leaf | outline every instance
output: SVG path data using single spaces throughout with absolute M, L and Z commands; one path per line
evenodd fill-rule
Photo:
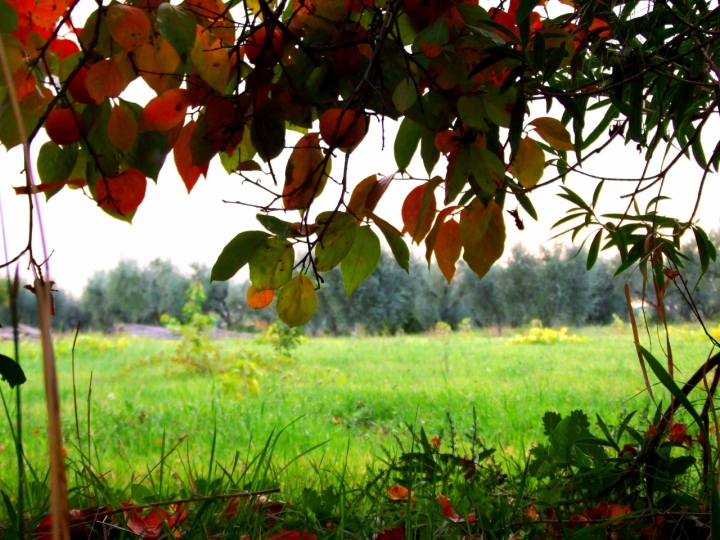
M 472 172 L 470 164 L 470 152 L 468 148 L 463 148 L 457 152 L 453 158 L 449 160 L 445 184 L 445 205 L 449 204 L 453 202 L 465 187 Z
M 401 237 L 381 226 L 379 227 L 385 238 L 389 246 L 398 265 L 409 274 L 409 261 L 410 255 L 408 246 Z
M 0 102 L 0 142 L 7 150 L 22 143 L 14 117 L 11 104 L 9 99 L 2 99 Z M 47 106 L 49 99 L 42 97 L 35 92 L 31 92 L 23 97 L 20 101 L 20 110 L 24 125 L 26 134 L 31 133 Z
M 117 148 L 126 153 L 130 152 L 138 136 L 138 125 L 136 119 L 126 110 L 121 106 L 117 105 L 113 107 L 107 126 L 107 133 L 109 141 Z
M 306 209 L 316 197 L 321 194 L 327 181 L 329 171 L 330 157 L 325 163 L 325 157 L 320 149 L 320 137 L 318 133 L 308 133 L 301 138 L 295 146 L 287 163 L 285 174 L 285 184 L 283 190 L 283 206 L 287 209 Z
M 189 102 L 188 91 L 183 89 L 170 89 L 151 99 L 147 104 L 143 110 L 140 122 L 141 129 L 147 131 L 165 131 L 169 130 L 183 122 Z
M 86 187 L 87 183 L 84 179 L 70 179 L 72 180 L 67 180 L 44 183 L 38 186 L 33 186 L 28 190 L 28 186 L 23 186 L 13 187 L 13 189 L 17 195 L 23 195 L 39 193 L 47 193 L 51 192 L 55 193 L 65 186 L 74 186 L 78 188 Z M 51 195 L 46 195 L 48 199 Z
M 544 152 L 534 140 L 528 137 L 524 137 L 520 142 L 518 151 L 514 159 L 511 169 L 513 174 L 518 180 L 521 185 L 526 188 L 532 188 L 541 180 L 544 172 L 545 164 L 545 156 Z
M 377 175 L 374 174 L 362 180 L 352 191 L 349 203 L 347 204 L 348 212 L 356 216 L 360 216 L 364 212 L 369 195 L 378 185 Z M 375 208 L 369 208 L 370 212 Z
M 487 130 L 487 123 L 485 120 L 485 113 L 483 105 L 483 99 L 477 94 L 462 96 L 458 101 L 457 107 L 458 109 L 458 114 L 462 122 L 467 125 L 474 128 L 483 130 Z
M 562 123 L 557 119 L 549 117 L 540 117 L 528 123 L 535 127 L 538 134 L 553 148 L 560 151 L 574 151 L 575 147 L 572 142 L 570 134 Z
M 142 9 L 122 4 L 111 4 L 107 10 L 105 19 L 105 23 L 112 37 L 122 46 L 125 51 L 131 51 L 136 49 L 148 41 L 152 29 L 150 21 L 148 17 Z
M 370 192 L 365 203 L 365 210 L 369 212 L 374 211 L 377 205 L 397 173 L 397 171 L 380 179 Z
M 56 183 L 68 180 L 73 170 L 78 157 L 78 148 L 77 144 L 67 145 L 61 147 L 52 142 L 46 142 L 41 148 L 37 160 L 37 170 L 41 180 L 42 184 Z M 58 184 L 58 188 L 50 188 L 46 192 L 46 199 L 48 200 L 61 189 L 63 184 Z
M 459 234 L 459 223 L 454 220 L 449 220 L 440 227 L 434 246 L 434 250 L 437 260 L 438 266 L 449 284 L 451 282 L 456 270 L 456 264 L 461 254 L 462 247 Z
M 107 97 L 114 98 L 119 97 L 128 85 L 136 76 L 133 67 L 128 58 L 126 53 L 122 52 L 108 59 L 101 60 L 90 67 L 85 78 L 85 86 L 89 94 L 97 104 L 101 104 Z
M 468 225 L 463 229 L 463 215 L 461 213 L 460 234 L 464 250 L 463 258 L 469 266 L 480 278 L 484 277 L 493 265 L 503 254 L 506 235 L 503 215 L 500 206 L 491 201 L 481 216 L 481 220 L 487 219 L 486 231 L 478 240 L 476 232 L 468 231 Z M 465 229 L 465 235 L 462 234 Z
M 410 164 L 420 142 L 422 131 L 422 127 L 406 116 L 401 123 L 394 143 L 394 154 L 397 166 L 400 172 L 404 172 Z
M 285 121 L 279 108 L 270 103 L 266 103 L 263 107 L 258 110 L 253 116 L 251 123 L 251 138 L 252 144 L 263 161 L 267 162 L 276 157 L 285 149 Z
M 432 228 L 430 232 L 425 239 L 426 251 L 425 257 L 429 266 L 431 262 L 436 240 L 440 229 L 450 215 L 458 209 L 458 206 L 451 206 L 445 208 L 439 212 Z
M 402 80 L 394 90 L 392 98 L 393 104 L 400 113 L 403 113 L 415 104 L 418 98 L 417 84 L 413 79 L 407 78 Z
M 603 231 L 601 228 L 596 234 L 591 244 L 588 254 L 586 266 L 587 270 L 591 270 L 595 264 L 597 260 L 601 244 Z
M 246 295 L 247 305 L 253 309 L 261 309 L 271 304 L 274 298 L 274 290 L 271 289 L 258 291 L 253 285 L 250 285 Z
M 291 279 L 294 262 L 294 249 L 292 244 L 286 240 L 274 237 L 268 237 L 255 248 L 248 261 L 250 278 L 252 284 L 257 290 L 276 289 L 281 287 Z
M 134 52 L 133 57 L 135 64 L 143 80 L 159 95 L 169 89 L 179 87 L 183 77 L 177 77 L 176 73 L 181 62 L 180 56 L 168 42 L 157 35 L 153 44 L 147 43 Z
M 216 92 L 224 93 L 229 79 L 231 64 L 228 50 L 222 46 L 221 41 L 210 32 L 205 31 L 202 26 L 196 25 L 196 37 L 193 49 L 190 54 L 193 65 L 202 79 L 210 85 Z
M 472 201 L 461 213 L 459 227 L 459 233 L 463 247 L 472 250 L 477 250 L 479 244 L 486 232 L 489 225 L 491 212 L 486 212 L 486 208 L 480 199 L 476 197 Z
M 201 175 L 207 177 L 209 162 L 202 165 L 192 165 L 192 153 L 190 147 L 193 132 L 196 125 L 195 121 L 191 120 L 182 129 L 173 149 L 174 162 L 189 195 Z
M 270 236 L 267 232 L 261 231 L 245 231 L 234 237 L 223 249 L 211 271 L 211 281 L 226 281 L 233 277 L 249 260 L 254 251 Z
M 469 161 L 470 169 L 476 181 L 484 191 L 490 194 L 496 194 L 503 184 L 505 179 L 505 166 L 498 156 L 485 148 L 481 148 L 473 146 L 469 148 Z
M 114 176 L 106 178 L 100 177 L 94 184 L 95 198 L 101 208 L 115 217 L 124 217 L 131 222 L 132 216 L 144 199 L 147 183 L 145 175 L 137 169 L 131 168 L 125 170 Z
M 182 58 L 193 50 L 196 37 L 196 23 L 194 15 L 188 10 L 180 6 L 175 6 L 169 3 L 161 3 L 158 7 L 157 17 L 158 27 L 161 34 Z
M 167 155 L 171 149 L 168 137 L 165 133 L 153 131 L 140 133 L 128 159 L 131 166 L 140 170 L 148 177 L 157 180 Z
M 0 0 L 0 32 L 9 34 L 17 30 L 19 24 L 17 12 L 4 0 Z
M 26 377 L 20 365 L 14 360 L 5 355 L 0 354 L 0 378 L 8 383 L 11 388 L 21 385 L 26 382 Z
M 378 264 L 381 256 L 381 248 L 379 239 L 369 226 L 363 226 L 358 229 L 352 248 L 343 261 L 342 260 L 341 269 L 344 287 L 349 298 L 355 289 L 374 271 Z
M 418 245 L 427 235 L 430 230 L 435 219 L 436 209 L 436 202 L 434 194 L 434 186 L 429 182 L 413 188 L 404 201 L 401 212 L 404 225 L 403 233 L 409 232 L 412 238 Z M 425 197 L 426 190 L 430 185 L 429 197 Z
M 256 219 L 269 231 L 280 238 L 286 238 L 292 234 L 292 224 L 269 215 L 260 213 L 256 215 Z
M 312 317 L 317 308 L 318 301 L 315 288 L 310 280 L 304 274 L 299 274 L 293 278 L 282 288 L 278 297 L 277 306 L 277 313 L 281 320 L 290 327 L 295 327 L 300 326 L 308 322 Z
M 351 215 L 338 213 L 328 225 L 322 234 L 322 238 L 315 248 L 315 264 L 318 271 L 323 272 L 327 272 L 342 262 L 349 253 L 355 242 L 358 229 L 358 222 L 349 219 Z

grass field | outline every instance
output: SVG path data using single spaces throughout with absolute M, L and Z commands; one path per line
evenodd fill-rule
M 296 360 L 264 375 L 259 393 L 240 396 L 222 383 L 222 376 L 189 374 L 175 364 L 146 361 L 160 353 L 170 353 L 177 343 L 127 338 L 81 337 L 76 352 L 76 374 L 81 444 L 87 446 L 87 403 L 89 402 L 93 458 L 101 470 L 124 480 L 159 461 L 163 436 L 168 448 L 184 436 L 182 455 L 201 461 L 207 460 L 216 436 L 216 457 L 229 462 L 235 453 L 261 446 L 272 431 L 290 425 L 278 443 L 276 459 L 283 463 L 315 445 L 325 443 L 300 462 L 347 463 L 353 472 L 362 472 L 365 462 L 406 435 L 406 422 L 423 426 L 430 437 L 448 429 L 446 415 L 450 412 L 461 434 L 471 423 L 473 406 L 485 441 L 517 456 L 536 441 L 542 432 L 540 421 L 546 409 L 566 413 L 579 407 L 592 415 L 597 412 L 610 424 L 630 410 L 645 411 L 649 405 L 629 330 L 615 328 L 571 330 L 586 340 L 548 345 L 508 345 L 508 336 L 496 337 L 481 333 L 456 333 L 449 336 L 424 336 L 311 338 L 296 351 Z M 23 387 L 26 451 L 31 463 L 44 464 L 45 408 L 39 344 L 22 343 L 21 361 L 29 380 Z M 78 455 L 71 373 L 71 337 L 59 337 L 57 347 L 65 439 L 70 457 Z M 680 380 L 697 368 L 710 351 L 706 342 L 677 339 L 673 347 Z M 0 483 L 12 484 L 15 457 L 8 425 L 4 419 L 0 427 Z M 268 351 L 268 346 L 250 340 L 221 342 L 228 357 L 244 349 Z M 14 395 L 3 382 L 4 399 L 13 403 Z M 11 354 L 11 343 L 2 343 L 0 352 Z M 655 342 L 652 349 L 661 356 L 660 346 Z M 92 374 L 92 394 L 87 399 Z

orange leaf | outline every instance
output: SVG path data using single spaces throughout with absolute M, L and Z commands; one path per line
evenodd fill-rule
M 84 81 L 85 87 L 92 98 L 99 104 L 103 102 L 106 97 L 118 97 L 125 89 L 131 80 L 135 77 L 133 69 L 125 53 L 121 53 L 109 59 L 104 59 L 90 66 Z
M 125 152 L 130 152 L 135 142 L 138 132 L 138 126 L 134 117 L 121 106 L 115 106 L 112 110 L 107 126 L 108 137 L 111 143 L 117 148 Z
M 435 146 L 440 152 L 446 155 L 462 147 L 458 141 L 458 137 L 456 132 L 452 130 L 444 130 L 437 134 L 435 138 Z
M 430 444 L 431 445 L 438 448 L 441 446 L 441 442 L 439 438 L 437 436 L 433 436 L 430 440 L 429 442 Z
M 436 201 L 434 193 L 429 193 L 430 197 L 425 197 L 426 188 L 432 184 L 429 182 L 416 187 L 409 193 L 404 202 L 402 208 L 401 213 L 404 225 L 403 233 L 408 232 L 417 244 L 425 238 L 430 230 L 435 219 L 436 209 Z M 430 187 L 434 191 L 434 185 Z M 423 201 L 426 201 L 424 208 Z
M 184 119 L 189 102 L 187 91 L 182 89 L 170 89 L 150 100 L 143 110 L 140 122 L 140 128 L 145 131 L 166 131 L 181 123 Z
M 130 168 L 113 177 L 104 178 L 100 177 L 95 184 L 95 198 L 101 208 L 108 211 L 124 215 L 134 212 L 142 202 L 146 191 L 147 181 L 143 173 L 136 169 Z
M 246 297 L 248 306 L 257 310 L 266 307 L 271 304 L 274 297 L 274 290 L 271 289 L 259 291 L 251 284 L 247 291 Z
M 158 538 L 166 525 L 171 528 L 175 528 L 186 519 L 187 514 L 182 505 L 178 505 L 175 510 L 171 515 L 159 508 L 153 508 L 147 514 L 141 515 L 139 509 L 124 512 L 124 516 L 127 522 L 128 527 L 131 531 L 145 540 L 154 540 Z M 128 503 L 121 503 L 121 506 L 126 507 L 133 506 Z
M 125 51 L 131 51 L 136 49 L 148 41 L 152 29 L 150 20 L 143 10 L 132 6 L 120 4 L 113 4 L 107 10 L 105 22 L 112 37 L 122 46 Z
M 442 514 L 449 519 L 454 522 L 459 523 L 465 523 L 466 521 L 465 519 L 460 517 L 457 513 L 452 507 L 449 500 L 441 494 L 438 494 L 437 498 L 441 503 L 443 507 Z M 477 517 L 473 515 L 469 515 L 467 521 L 472 523 L 477 521 Z
M 351 214 L 358 215 L 365 211 L 367 199 L 371 192 L 378 185 L 377 175 L 374 174 L 364 179 L 354 188 L 347 206 L 348 210 Z
M 20 100 L 26 95 L 35 90 L 36 86 L 36 78 L 27 69 L 21 68 L 13 73 L 13 78 L 17 99 Z
M 410 493 L 408 489 L 404 487 L 397 485 L 391 485 L 388 490 L 388 495 L 391 500 L 396 501 L 404 501 L 408 500 L 408 495 L 414 499 L 414 495 Z
M 79 188 L 86 186 L 86 181 L 82 179 L 73 179 L 69 180 L 59 181 L 44 183 L 36 186 L 32 186 L 30 190 L 26 186 L 12 187 L 17 195 L 27 195 L 29 191 L 31 194 L 42 193 L 67 185 L 72 185 Z
M 286 209 L 306 209 L 310 204 L 324 189 L 330 169 L 330 158 L 325 165 L 323 152 L 319 149 L 319 133 L 310 133 L 303 136 L 295 146 L 287 163 L 285 177 L 285 184 L 283 190 L 283 204 Z
M 503 254 L 506 234 L 502 209 L 492 200 L 486 209 L 479 199 L 475 199 L 468 209 L 464 210 L 461 214 L 459 233 L 464 250 L 463 258 L 469 266 L 480 278 L 484 277 L 493 265 Z
M 179 88 L 183 78 L 175 75 L 181 60 L 174 48 L 165 40 L 158 36 L 154 39 L 154 44 L 146 43 L 134 52 L 134 61 L 140 75 L 149 87 L 153 89 L 158 95 L 172 88 Z
M 441 226 L 436 239 L 434 249 L 439 267 L 446 279 L 448 283 L 450 283 L 456 271 L 456 264 L 460 257 L 462 245 L 460 241 L 459 228 L 458 222 L 454 220 L 449 220 Z
M 224 48 L 220 40 L 211 33 L 206 31 L 203 27 L 197 24 L 196 31 L 196 38 L 194 47 L 190 54 L 194 67 L 201 78 L 217 91 L 223 93 L 227 85 L 231 67 L 230 62 L 229 49 Z
M 179 137 L 173 148 L 174 160 L 178 171 L 186 187 L 189 194 L 201 175 L 206 177 L 209 165 L 209 163 L 194 166 L 192 163 L 192 155 L 190 149 L 190 143 L 192 135 L 196 125 L 196 121 L 192 120 L 183 127 Z
M 671 428 L 670 433 L 668 438 L 670 442 L 678 444 L 686 444 L 690 447 L 693 443 L 692 438 L 687 432 L 686 424 L 678 423 L 674 423 Z
M 458 206 L 450 206 L 452 207 L 447 207 L 439 212 L 434 224 L 430 232 L 425 240 L 426 248 L 426 260 L 430 266 L 432 255 L 440 228 L 444 223 L 448 216 L 450 216 L 453 212 L 457 210 Z
M 422 54 L 426 57 L 430 59 L 436 58 L 438 56 L 442 53 L 443 49 L 441 46 L 433 44 L 427 43 L 423 43 L 421 47 L 422 49 Z
M 380 179 L 368 195 L 365 205 L 365 209 L 371 212 L 374 211 L 377 205 L 397 173 L 396 172 Z

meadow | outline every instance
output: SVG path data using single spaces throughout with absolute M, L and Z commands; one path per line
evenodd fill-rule
M 123 482 L 159 462 L 162 451 L 181 443 L 167 465 L 181 467 L 181 458 L 206 463 L 212 451 L 220 463 L 230 463 L 237 451 L 241 457 L 260 448 L 271 434 L 285 428 L 275 448 L 275 461 L 286 464 L 305 451 L 316 448 L 295 463 L 294 475 L 302 476 L 308 467 L 321 462 L 362 475 L 367 464 L 408 437 L 407 423 L 424 428 L 429 437 L 447 432 L 449 413 L 460 435 L 471 425 L 474 409 L 483 442 L 512 456 L 522 456 L 542 435 L 542 416 L 546 410 L 566 414 L 577 408 L 601 417 L 611 425 L 632 410 L 647 416 L 651 403 L 647 396 L 628 327 L 570 329 L 569 333 L 580 339 L 550 344 L 510 344 L 511 331 L 499 336 L 484 332 L 456 332 L 449 335 L 409 335 L 389 337 L 312 337 L 296 349 L 294 361 L 275 366 L 262 376 L 258 392 L 229 385 L 221 372 L 203 376 L 160 358 L 171 353 L 178 343 L 120 336 L 80 335 L 75 352 L 75 376 L 78 426 L 74 406 L 72 364 L 72 336 L 59 336 L 56 345 L 65 445 L 70 460 L 89 448 L 97 470 Z M 29 381 L 23 386 L 25 449 L 29 461 L 43 470 L 45 459 L 45 407 L 39 343 L 21 343 L 21 361 Z M 694 371 L 707 356 L 710 347 L 686 329 L 675 338 L 674 353 L 680 380 Z M 5 420 L 0 425 L 0 482 L 8 487 L 13 483 L 15 458 L 10 431 Z M 269 353 L 269 346 L 256 340 L 225 340 L 220 343 L 225 359 L 244 352 Z M 13 419 L 13 395 L 3 383 L 3 393 Z M 0 352 L 11 354 L 11 343 L 0 343 Z M 660 347 L 654 338 L 652 348 L 661 357 Z

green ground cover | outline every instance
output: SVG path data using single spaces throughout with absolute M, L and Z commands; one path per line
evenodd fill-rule
M 241 456 L 260 448 L 272 431 L 293 423 L 278 441 L 275 459 L 282 464 L 319 443 L 325 443 L 295 464 L 295 474 L 301 476 L 309 463 L 345 464 L 355 473 L 362 473 L 368 461 L 407 436 L 406 422 L 424 427 L 429 437 L 447 430 L 447 413 L 451 413 L 460 431 L 470 425 L 474 406 L 483 441 L 518 457 L 542 436 L 541 415 L 550 409 L 565 414 L 579 408 L 613 422 L 631 410 L 646 411 L 648 404 L 629 329 L 611 328 L 571 329 L 584 340 L 546 345 L 508 344 L 510 334 L 499 337 L 480 332 L 433 336 L 311 338 L 296 351 L 295 360 L 263 375 L 258 393 L 238 392 L 226 385 L 222 374 L 202 375 L 189 373 L 172 363 L 151 361 L 160 353 L 171 353 L 176 343 L 123 337 L 81 336 L 75 355 L 79 421 L 83 448 L 87 445 L 87 404 L 91 373 L 90 419 L 94 461 L 102 471 L 125 481 L 160 460 L 163 436 L 167 449 L 184 437 L 181 456 L 206 462 L 216 436 L 216 455 L 220 462 L 230 462 L 237 450 Z M 26 452 L 31 462 L 42 465 L 45 453 L 45 410 L 39 344 L 22 343 L 21 361 L 29 379 L 23 388 Z M 57 342 L 64 433 L 69 457 L 78 456 L 71 368 L 71 337 L 63 336 Z M 680 379 L 694 371 L 710 350 L 706 342 L 679 338 L 673 346 Z M 13 484 L 15 458 L 9 428 L 5 422 L 0 423 L 0 482 Z M 245 350 L 268 352 L 269 347 L 251 340 L 221 342 L 226 358 Z M 11 343 L 2 343 L 0 352 L 11 354 Z M 170 462 L 180 466 L 178 456 Z M 5 398 L 12 397 L 4 386 Z M 653 349 L 661 356 L 657 342 Z

